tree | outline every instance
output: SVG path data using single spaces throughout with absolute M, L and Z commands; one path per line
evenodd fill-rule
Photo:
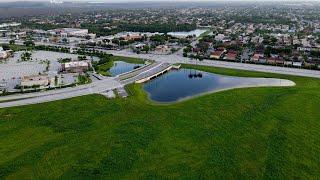
M 82 61 L 87 59 L 87 57 L 85 56 L 78 56 L 78 60 Z
M 148 45 L 145 45 L 142 50 L 143 52 L 144 50 L 147 54 L 149 52 L 150 48 Z
M 24 46 L 25 45 L 28 47 L 34 46 L 35 45 L 33 41 L 32 40 L 28 40 L 24 42 Z
M 153 35 L 155 36 L 151 36 L 150 39 L 152 41 L 159 45 L 162 44 L 163 44 L 168 40 L 168 36 L 166 35 Z
M 10 50 L 10 46 L 6 44 L 3 44 L 2 47 L 4 50 Z
M 183 57 L 187 57 L 188 55 L 185 51 L 183 54 Z
M 195 30 L 197 26 L 195 23 L 191 24 L 186 23 L 184 24 L 176 24 L 175 22 L 163 23 L 156 22 L 152 23 L 145 24 L 131 23 L 124 23 L 119 25 L 118 28 L 121 31 L 125 31 L 152 32 L 159 32 L 166 33 L 174 31 L 188 31 Z
M 32 54 L 28 52 L 25 52 L 21 54 L 21 60 L 23 61 L 27 61 L 31 60 L 31 56 Z
M 55 81 L 54 79 L 55 86 L 58 86 L 58 76 L 55 76 Z
M 278 40 L 274 37 L 272 37 L 271 40 L 272 45 L 276 45 L 275 44 L 277 41 Z
M 67 38 L 63 38 L 62 41 L 65 45 L 68 41 L 68 39 Z
M 192 48 L 192 47 L 193 46 L 189 45 L 183 49 L 184 54 L 185 53 L 187 53 L 191 52 Z
M 14 45 L 15 44 L 15 40 L 10 40 L 9 43 L 10 45 Z
M 201 42 L 197 44 L 197 47 L 201 49 L 199 50 L 204 53 L 207 52 L 207 51 L 209 47 L 209 45 L 208 44 L 204 42 Z

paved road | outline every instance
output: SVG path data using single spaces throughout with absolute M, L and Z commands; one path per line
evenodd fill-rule
M 153 66 L 150 66 L 147 68 L 142 72 L 130 78 L 122 80 L 119 81 L 123 84 L 125 84 L 124 85 L 133 83 L 139 80 L 141 80 L 152 76 L 158 73 L 163 71 L 172 65 L 168 63 L 154 63 L 157 65 Z
M 175 54 L 169 55 L 159 55 L 141 54 L 137 54 L 127 51 L 105 51 L 114 55 L 121 56 L 125 56 L 146 59 L 148 59 L 160 62 L 173 63 L 171 64 L 178 63 L 195 64 L 200 65 L 218 67 L 235 69 L 261 72 L 272 73 L 291 75 L 301 76 L 308 77 L 320 78 L 320 71 L 315 70 L 301 69 L 284 67 L 276 66 L 261 65 L 251 64 L 239 63 L 223 61 L 204 60 L 202 61 L 191 60 L 188 58 L 180 56 Z
M 112 78 L 105 78 L 102 80 L 93 82 L 93 83 L 85 85 L 83 85 L 75 87 L 65 88 L 57 90 L 53 90 L 41 92 L 24 94 L 19 94 L 1 97 L 0 96 L 0 108 L 19 106 L 31 104 L 35 104 L 40 103 L 54 101 L 64 99 L 81 96 L 90 94 L 99 93 L 118 88 L 122 87 L 124 86 L 117 81 L 116 81 Z M 8 101 L 6 102 L 1 103 L 1 101 Z
M 320 78 L 320 71 L 303 69 L 291 68 L 285 67 L 281 67 L 265 65 L 248 64 L 222 61 L 204 60 L 200 62 L 196 62 L 195 60 L 191 60 L 188 58 L 181 56 L 180 51 L 174 54 L 168 55 L 143 54 L 136 54 L 129 51 L 123 50 L 123 51 L 101 50 L 115 55 L 122 56 L 135 57 L 137 58 L 148 59 L 160 62 L 174 63 L 178 63 L 195 64 L 209 66 L 227 68 L 243 70 L 255 71 L 260 72 L 274 73 L 292 75 L 309 77 Z M 46 43 L 36 42 L 36 44 L 41 45 L 51 45 L 53 44 Z M 3 43 L 9 43 L 5 40 L 2 40 Z M 62 47 L 68 47 L 70 46 L 64 45 Z
M 103 94 L 107 91 L 115 89 L 123 88 L 124 85 L 135 82 L 137 80 L 141 79 L 158 72 L 160 70 L 164 67 L 166 67 L 171 64 L 165 63 L 154 63 L 140 69 L 132 71 L 131 73 L 125 73 L 124 77 L 129 74 L 128 79 L 124 80 L 118 79 L 121 77 L 101 77 L 95 74 L 90 74 L 94 80 L 91 84 L 83 85 L 75 87 L 66 88 L 35 93 L 19 94 L 1 97 L 0 96 L 0 108 L 19 106 L 47 102 L 64 99 L 80 96 L 97 93 Z
M 116 77 L 115 79 L 121 82 L 122 80 L 132 78 L 139 75 L 140 74 L 145 72 L 150 70 L 148 69 L 151 69 L 157 66 L 162 63 L 157 62 L 155 63 L 148 64 L 146 65 L 141 67 L 125 73 L 123 73 L 117 76 Z
M 178 63 L 195 64 L 208 66 L 228 68 L 253 71 L 282 74 L 302 76 L 309 77 L 320 78 L 320 71 L 301 69 L 271 66 L 250 64 L 235 63 L 231 62 L 205 60 L 200 62 L 186 58 L 176 54 L 168 55 L 137 54 L 127 51 L 110 51 L 104 50 L 105 52 L 120 56 L 125 56 L 153 60 L 157 62 L 155 66 L 159 66 L 159 64 L 165 64 L 169 63 L 171 64 Z M 123 86 L 127 82 L 120 83 L 118 79 L 114 78 L 103 78 L 105 79 L 94 81 L 93 83 L 72 88 L 68 88 L 28 94 L 24 94 L 1 97 L 0 98 L 0 108 L 33 104 L 52 101 L 70 98 L 80 96 L 96 93 L 100 93 L 104 92 L 108 90 L 115 89 Z M 8 101 L 2 103 L 1 101 Z

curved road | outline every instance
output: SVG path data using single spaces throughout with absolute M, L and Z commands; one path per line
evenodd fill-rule
M 256 71 L 261 72 L 282 74 L 300 76 L 311 77 L 316 78 L 320 78 L 320 71 L 312 70 L 290 68 L 282 67 L 261 65 L 238 63 L 222 61 L 217 61 L 207 60 L 199 61 L 191 60 L 182 56 L 177 54 L 167 55 L 141 54 L 137 54 L 127 51 L 118 51 L 102 50 L 108 53 L 119 56 L 124 56 L 145 59 L 153 60 L 157 62 L 157 64 L 168 63 L 173 64 L 177 63 L 194 64 L 208 66 L 227 68 L 243 70 Z M 80 96 L 97 93 L 102 93 L 102 92 L 125 86 L 116 78 L 110 77 L 112 78 L 105 78 L 99 81 L 95 81 L 91 84 L 83 85 L 77 87 L 67 88 L 56 90 L 26 94 L 19 94 L 1 97 L 0 98 L 0 108 L 26 105 L 47 102 L 64 99 Z M 145 71 L 149 71 L 149 68 L 145 68 Z
M 265 65 L 253 64 L 240 63 L 234 62 L 223 61 L 205 60 L 201 61 L 191 60 L 190 59 L 176 54 L 168 55 L 164 55 L 142 54 L 137 54 L 127 51 L 104 51 L 114 55 L 119 56 L 136 57 L 134 58 L 148 59 L 160 62 L 164 62 L 173 64 L 177 63 L 194 64 L 207 66 L 227 68 L 243 70 L 262 72 L 271 73 L 284 74 L 288 75 L 301 76 L 307 77 L 320 78 L 320 71 L 316 70 L 301 69 L 276 66 Z
M 42 92 L 22 94 L 11 95 L 9 96 L 0 97 L 0 104 L 0 108 L 19 106 L 31 104 L 35 104 L 40 103 L 54 101 L 64 99 L 81 96 L 90 94 L 99 93 L 110 90 L 118 88 L 123 86 L 122 84 L 112 78 L 105 78 L 105 79 L 98 81 L 96 81 L 86 85 L 81 85 L 76 87 L 72 87 L 55 90 L 51 90 Z

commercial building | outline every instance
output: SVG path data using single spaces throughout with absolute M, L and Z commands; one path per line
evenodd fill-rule
M 82 73 L 87 71 L 90 67 L 90 62 L 86 61 L 72 61 L 74 62 L 70 62 L 62 64 L 62 71 L 70 73 Z
M 4 59 L 8 57 L 9 55 L 7 51 L 4 51 L 2 47 L 0 47 L 0 59 Z
M 131 40 L 137 40 L 142 38 L 142 35 L 139 33 L 128 33 L 120 35 L 120 38 L 126 40 L 126 41 Z
M 48 76 L 46 75 L 36 75 L 32 76 L 24 76 L 21 81 L 21 86 L 24 87 L 31 87 L 36 86 L 43 87 L 48 86 L 50 81 Z
M 155 48 L 155 52 L 158 54 L 169 54 L 171 52 L 171 48 L 169 46 L 165 45 L 160 45 Z
M 48 33 L 52 35 L 60 35 L 62 37 L 68 37 L 72 36 L 77 37 L 84 37 L 88 35 L 89 35 L 88 29 L 71 28 L 60 28 L 62 29 L 58 29 L 48 30 Z
M 13 23 L 4 23 L 0 24 L 0 28 L 5 28 L 12 27 L 16 27 L 21 25 L 21 23 L 11 22 Z

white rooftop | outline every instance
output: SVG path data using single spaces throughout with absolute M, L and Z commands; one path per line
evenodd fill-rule
M 65 68 L 80 67 L 85 67 L 89 66 L 89 63 L 86 61 L 73 61 L 75 62 L 71 62 L 65 63 Z

